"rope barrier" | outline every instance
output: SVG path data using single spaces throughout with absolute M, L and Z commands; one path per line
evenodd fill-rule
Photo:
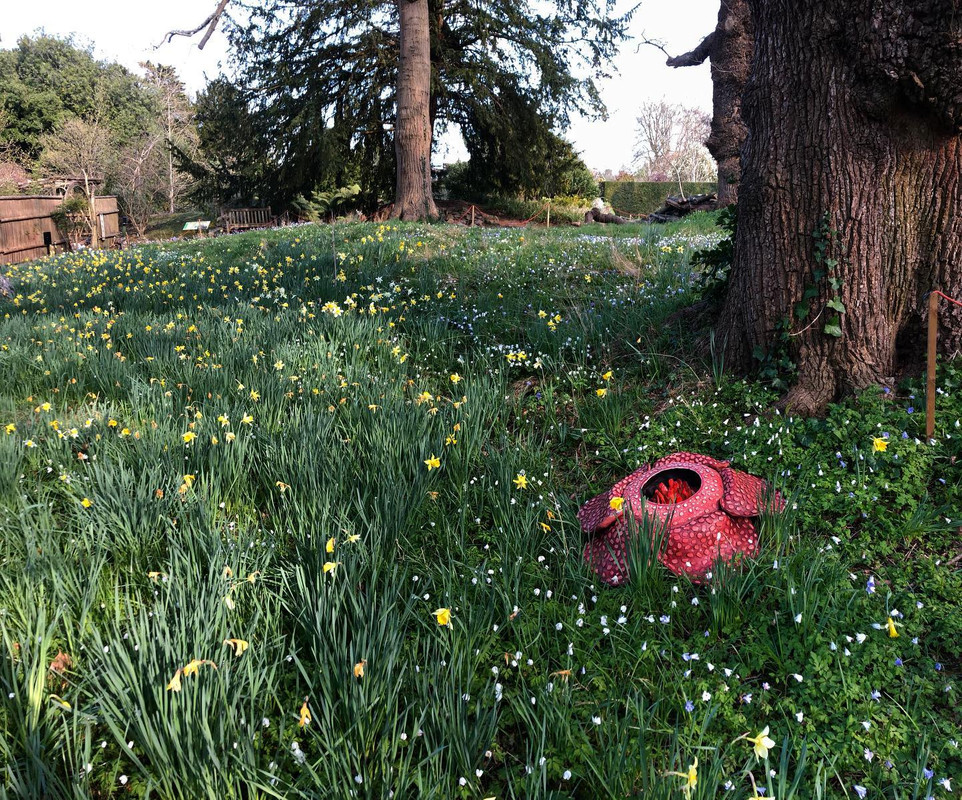
M 531 217 L 520 224 L 527 225 L 537 217 L 544 211 L 550 207 L 550 203 L 546 203 L 542 208 Z
M 950 302 L 961 307 L 962 307 L 962 302 L 949 296 L 938 290 L 933 290 L 933 294 L 937 295 Z

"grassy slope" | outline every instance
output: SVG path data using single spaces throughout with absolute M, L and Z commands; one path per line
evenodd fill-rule
M 9 791 L 67 796 L 158 793 L 162 797 L 305 796 L 538 797 L 680 796 L 684 773 L 697 756 L 699 780 L 691 797 L 751 797 L 753 781 L 778 797 L 853 796 L 856 784 L 881 797 L 949 796 L 940 780 L 962 781 L 958 744 L 962 603 L 957 536 L 962 493 L 959 369 L 943 369 L 937 443 L 923 444 L 914 387 L 865 394 L 814 422 L 780 417 L 765 386 L 731 379 L 693 354 L 693 333 L 668 318 L 691 298 L 691 253 L 714 233 L 708 217 L 663 228 L 497 231 L 362 225 L 300 228 L 113 253 L 69 255 L 10 271 L 18 292 L 0 325 L 0 459 L 1 754 Z M 790 497 L 790 513 L 763 523 L 763 553 L 756 564 L 701 587 L 651 568 L 621 591 L 599 588 L 581 564 L 577 505 L 647 460 L 684 448 L 710 453 L 777 482 Z M 776 743 L 766 768 L 738 736 L 767 727 Z M 47 672 L 59 651 L 69 654 L 69 668 Z M 452 609 L 451 627 L 437 625 L 438 608 Z M 181 692 L 166 689 L 180 669 Z

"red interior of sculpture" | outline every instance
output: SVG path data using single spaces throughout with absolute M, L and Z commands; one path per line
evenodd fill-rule
M 754 520 L 762 513 L 766 484 L 761 479 L 731 468 L 729 463 L 698 454 L 681 452 L 672 454 L 640 469 L 620 481 L 610 490 L 589 500 L 578 513 L 582 528 L 590 536 L 583 556 L 606 584 L 619 586 L 628 580 L 628 543 L 633 530 L 652 530 L 652 525 L 644 526 L 645 521 L 663 523 L 667 528 L 664 545 L 658 559 L 676 574 L 684 573 L 696 580 L 704 579 L 718 560 L 728 563 L 738 555 L 754 556 L 758 546 Z M 784 504 L 776 493 L 772 500 L 773 507 L 779 511 Z M 632 515 L 637 525 L 629 526 L 627 515 Z
M 652 496 L 652 501 L 661 504 L 675 504 L 688 499 L 694 494 L 694 490 L 686 481 L 673 478 L 669 478 L 667 482 L 663 481 L 658 484 L 655 489 Z

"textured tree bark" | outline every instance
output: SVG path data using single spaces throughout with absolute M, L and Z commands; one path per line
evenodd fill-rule
M 395 128 L 395 146 L 397 166 L 396 194 L 392 217 L 403 220 L 422 220 L 438 218 L 438 212 L 433 199 L 430 163 L 432 135 L 430 106 L 431 84 L 430 31 L 428 0 L 397 0 L 400 20 L 400 57 L 397 88 L 397 116 Z
M 710 136 L 705 143 L 718 165 L 718 207 L 737 202 L 737 188 L 741 172 L 740 149 L 748 132 L 741 114 L 742 95 L 748 78 L 753 44 L 751 18 L 747 0 L 721 0 L 716 29 L 695 50 L 667 61 L 667 66 L 678 67 L 699 65 L 710 58 L 713 87 L 713 111 Z
M 814 415 L 839 395 L 892 380 L 899 355 L 913 356 L 921 349 L 925 298 L 935 287 L 958 297 L 962 288 L 962 13 L 959 0 L 840 0 L 829 5 L 811 0 L 749 0 L 754 36 L 754 59 L 741 110 L 749 131 L 743 153 L 734 262 L 719 328 L 733 361 L 747 367 L 757 349 L 770 352 L 781 328 L 798 367 L 797 382 L 782 403 L 793 412 Z M 940 316 L 940 349 L 952 355 L 962 348 L 962 310 L 944 305 Z M 818 279 L 813 234 L 823 216 L 839 238 L 826 256 L 839 262 Z M 845 310 L 840 315 L 827 304 L 841 300 Z M 841 336 L 825 332 L 835 322 Z

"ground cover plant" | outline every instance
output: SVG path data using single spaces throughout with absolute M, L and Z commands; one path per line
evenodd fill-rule
M 950 797 L 962 781 L 958 676 L 962 662 L 962 397 L 958 365 L 941 365 L 936 438 L 926 442 L 918 381 L 868 392 L 811 421 L 777 413 L 773 385 L 729 377 L 721 346 L 699 347 L 697 326 L 672 314 L 697 299 L 700 283 L 692 254 L 722 236 L 711 217 L 700 215 L 673 226 L 489 231 L 440 226 L 349 224 L 311 226 L 120 251 L 69 254 L 7 269 L 16 295 L 3 301 L 0 340 L 0 792 L 9 796 L 214 798 L 235 797 L 555 798 Z M 678 450 L 702 451 L 774 482 L 789 499 L 786 514 L 762 518 L 760 558 L 698 586 L 665 572 L 640 546 L 630 586 L 603 589 L 582 563 L 578 505 L 643 463 Z

